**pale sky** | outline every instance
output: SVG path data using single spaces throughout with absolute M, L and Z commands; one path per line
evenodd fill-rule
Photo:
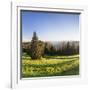
M 81 14 L 77 13 L 65 13 L 59 12 L 61 13 L 49 12 L 41 12 L 37 11 L 39 12 L 33 11 L 35 12 L 29 11 L 24 11 L 26 10 L 22 11 L 21 12 L 22 20 L 21 25 L 22 23 L 22 40 L 23 42 L 30 41 L 32 38 L 33 32 L 36 31 L 37 35 L 40 40 L 47 41 L 64 41 L 62 40 L 66 41 L 65 40 L 79 41 L 80 39 L 79 23 L 79 15 Z

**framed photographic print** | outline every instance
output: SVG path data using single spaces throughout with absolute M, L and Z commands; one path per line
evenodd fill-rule
M 80 39 L 80 32 L 79 23 L 80 17 L 79 19 L 80 13 L 78 12 L 76 13 L 66 12 L 42 11 L 36 10 L 38 11 L 30 10 L 22 10 L 20 11 L 21 17 L 21 35 L 22 33 L 21 38 L 21 78 L 26 78 L 39 77 L 58 76 L 62 76 L 79 75 L 80 73 L 79 67 L 80 65 L 80 54 L 79 50 L 80 46 L 79 47 Z
M 11 18 L 12 40 L 12 63 L 11 61 L 12 66 L 12 70 L 11 85 L 13 88 L 16 87 L 23 87 L 23 86 L 27 87 L 40 86 L 47 86 L 49 82 L 50 84 L 48 85 L 54 85 L 55 83 L 58 85 L 65 84 L 69 84 L 73 83 L 73 84 L 85 82 L 85 60 L 84 62 L 85 55 L 84 50 L 85 50 L 84 46 L 85 40 L 83 37 L 83 34 L 85 37 L 85 30 L 84 32 L 85 26 L 85 9 L 81 7 L 77 7 L 59 6 L 58 7 L 54 5 L 47 7 L 47 5 L 44 5 L 44 7 L 27 3 L 12 3 L 11 6 L 11 12 L 12 20 Z

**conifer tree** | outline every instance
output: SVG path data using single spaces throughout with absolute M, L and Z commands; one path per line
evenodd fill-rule
M 38 38 L 36 32 L 33 32 L 33 36 L 31 42 L 30 55 L 32 59 L 41 59 L 42 55 L 44 51 L 44 45 L 42 41 L 38 40 Z

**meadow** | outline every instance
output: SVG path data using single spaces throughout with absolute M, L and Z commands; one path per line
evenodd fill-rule
M 42 58 L 40 59 L 42 60 L 32 60 L 30 56 L 25 53 L 22 55 L 22 60 L 21 64 L 22 66 L 21 70 L 22 74 L 20 75 L 24 78 L 31 77 L 41 77 L 56 76 L 64 76 L 75 75 L 79 75 L 79 55 L 62 56 L 45 56 Z

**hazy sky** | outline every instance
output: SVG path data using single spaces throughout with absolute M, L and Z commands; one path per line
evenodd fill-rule
M 36 31 L 37 35 L 40 40 L 47 41 L 56 41 L 71 40 L 78 40 L 76 41 L 80 40 L 79 22 L 79 15 L 81 14 L 71 13 L 55 13 L 51 12 L 53 13 L 47 12 L 39 12 L 33 11 L 35 12 L 29 11 L 23 11 L 21 12 L 22 18 L 22 23 L 21 21 L 22 27 L 22 39 L 23 43 L 25 41 L 30 41 L 32 38 L 33 32 Z

